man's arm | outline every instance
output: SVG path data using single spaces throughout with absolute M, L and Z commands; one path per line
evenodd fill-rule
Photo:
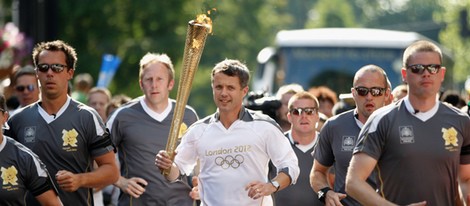
M 355 153 L 352 158 L 348 170 L 346 180 L 346 192 L 355 199 L 364 205 L 394 205 L 394 204 L 386 200 L 379 195 L 374 190 L 366 181 L 376 165 L 378 161 L 364 153 Z
M 71 192 L 76 191 L 79 187 L 94 188 L 101 187 L 112 184 L 117 181 L 119 177 L 119 173 L 118 168 L 116 164 L 114 153 L 111 151 L 107 153 L 97 157 L 93 160 L 97 163 L 98 167 L 92 171 L 86 173 L 74 174 L 68 171 L 63 170 L 59 171 L 56 175 L 56 180 L 59 185 L 63 190 Z
M 460 172 L 459 170 L 460 178 L 460 186 L 462 193 L 462 198 L 465 203 L 464 205 L 470 206 L 470 164 L 466 164 L 464 165 L 460 165 Z
M 36 197 L 36 198 L 41 205 L 44 206 L 61 206 L 63 205 L 61 201 L 55 192 L 51 189 L 37 196 Z
M 179 169 L 176 164 L 174 164 L 165 150 L 162 150 L 156 155 L 155 164 L 161 171 L 171 168 L 170 173 L 167 175 L 165 175 L 166 179 L 170 181 L 175 181 L 180 175 Z
M 252 181 L 245 186 L 245 190 L 248 191 L 248 195 L 250 198 L 257 199 L 261 197 L 270 195 L 289 186 L 291 183 L 291 177 L 287 174 L 283 172 L 279 172 L 276 177 L 271 180 L 271 182 Z M 279 188 L 276 188 L 272 182 L 275 181 L 279 183 Z
M 141 178 L 137 177 L 133 177 L 128 179 L 124 177 L 120 176 L 118 181 L 113 184 L 118 187 L 124 192 L 134 197 L 135 198 L 139 198 L 145 191 L 145 187 L 147 186 L 148 182 Z
M 318 193 L 321 189 L 325 188 L 329 188 L 327 177 L 329 167 L 324 166 L 315 159 L 314 160 L 314 161 L 312 169 L 310 173 L 310 182 L 311 186 L 314 190 L 314 191 Z M 333 190 L 329 190 L 325 195 L 325 205 L 341 205 L 341 204 L 340 200 L 346 197 L 347 196 L 346 194 L 338 193 L 334 192 Z

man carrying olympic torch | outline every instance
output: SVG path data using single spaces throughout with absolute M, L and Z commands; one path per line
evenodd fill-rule
M 214 101 L 218 109 L 215 113 L 193 124 L 186 132 L 176 150 L 177 154 L 173 160 L 166 150 L 161 150 L 156 157 L 155 164 L 162 170 L 170 171 L 164 176 L 170 181 L 176 181 L 183 174 L 191 174 L 198 160 L 200 161 L 199 182 L 198 187 L 202 205 L 239 205 L 256 206 L 260 205 L 267 206 L 273 205 L 271 194 L 288 186 L 295 183 L 299 173 L 298 160 L 288 141 L 275 121 L 267 116 L 247 109 L 242 106 L 243 97 L 248 93 L 249 72 L 248 68 L 238 60 L 224 60 L 214 67 L 211 78 Z M 268 163 L 270 159 L 278 170 L 277 176 L 271 180 L 267 179 Z

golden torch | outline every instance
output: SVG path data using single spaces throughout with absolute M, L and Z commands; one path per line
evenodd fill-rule
M 208 34 L 211 33 L 212 26 L 211 19 L 204 14 L 202 14 L 197 16 L 196 20 L 191 20 L 188 25 L 186 40 L 183 58 L 183 67 L 180 76 L 177 93 L 176 104 L 166 147 L 166 151 L 172 160 L 174 160 L 176 147 L 180 136 L 180 131 L 185 109 L 192 85 L 192 81 L 197 70 L 198 66 Z M 161 171 L 163 175 L 169 175 L 170 169 Z

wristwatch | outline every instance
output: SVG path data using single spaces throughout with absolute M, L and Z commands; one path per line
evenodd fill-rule
M 280 184 L 276 181 L 270 181 L 270 182 L 276 189 L 275 193 L 276 192 L 279 190 L 280 186 Z
M 318 196 L 318 200 L 322 202 L 322 203 L 326 203 L 325 202 L 326 195 L 328 191 L 333 190 L 329 187 L 325 187 L 321 189 L 320 190 L 317 194 Z

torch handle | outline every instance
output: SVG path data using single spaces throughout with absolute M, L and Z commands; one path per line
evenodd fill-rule
M 194 21 L 189 21 L 183 58 L 183 68 L 180 77 L 178 88 L 175 108 L 174 109 L 174 113 L 171 125 L 168 139 L 166 147 L 166 151 L 173 162 L 175 156 L 175 151 L 179 138 L 181 134 L 179 134 L 181 125 L 184 115 L 185 109 L 192 85 L 195 73 L 196 73 L 208 33 L 209 33 L 210 29 L 207 25 L 197 23 Z M 161 170 L 163 175 L 168 175 L 171 169 Z

